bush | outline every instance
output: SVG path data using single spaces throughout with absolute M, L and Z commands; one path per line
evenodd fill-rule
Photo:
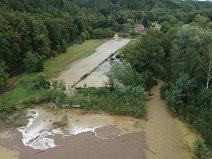
M 108 80 L 109 85 L 118 86 L 116 85 L 133 86 L 141 85 L 145 82 L 144 81 L 141 74 L 137 73 L 129 64 L 121 64 L 117 63 L 113 65 L 111 69 L 107 74 L 109 81 Z
M 44 74 L 40 74 L 35 81 L 35 83 L 33 85 L 34 88 L 39 89 L 43 88 L 44 89 L 48 89 L 50 85 L 50 83 L 49 83 L 47 78 Z
M 36 53 L 29 52 L 25 55 L 27 56 L 24 58 L 24 64 L 28 72 L 42 72 L 44 68 L 43 60 L 42 60 L 41 56 Z
M 57 89 L 66 90 L 66 85 L 64 81 L 63 80 L 57 81 L 59 80 L 54 80 L 53 79 L 52 84 L 53 89 Z
M 109 28 L 101 29 L 103 28 L 96 28 L 98 29 L 94 30 L 93 34 L 93 38 L 101 39 L 106 38 L 112 38 L 114 36 L 114 32 Z
M 188 75 L 184 74 L 183 76 L 178 79 L 177 80 L 172 86 L 168 95 L 168 103 L 171 108 L 172 111 L 177 112 L 179 113 L 183 111 L 184 107 L 188 104 L 189 101 L 193 99 L 194 95 L 194 91 L 196 87 L 195 80 L 190 78 Z
M 69 116 L 65 115 L 60 119 L 62 120 L 52 123 L 57 127 L 64 128 L 68 123 L 68 117 Z
M 196 158 L 199 159 L 210 159 L 210 157 L 212 157 L 209 150 L 205 144 L 205 141 L 204 140 L 200 135 L 196 140 L 193 145 L 193 152 Z
M 104 88 L 92 88 L 80 89 L 77 94 L 75 94 L 72 98 L 75 102 L 75 103 L 80 105 L 82 109 L 99 111 L 99 110 L 108 112 L 112 114 L 121 115 L 130 115 L 136 117 L 142 117 L 145 115 L 146 111 L 144 107 L 144 102 L 145 94 L 144 90 L 142 86 L 124 86 L 122 87 L 118 87 L 111 91 L 110 89 Z
M 162 99 L 166 99 L 167 95 L 168 97 L 169 90 L 171 86 L 170 84 L 163 84 L 160 89 L 161 100 Z
M 4 61 L 3 63 L 0 59 L 0 90 L 5 86 L 8 80 L 8 75 L 6 71 L 6 67 L 4 63 Z

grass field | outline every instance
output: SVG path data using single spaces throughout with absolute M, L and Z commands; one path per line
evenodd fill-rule
M 64 54 L 62 54 L 57 57 L 53 59 L 50 59 L 45 62 L 44 72 L 49 78 L 57 76 L 57 74 L 65 68 L 65 66 L 66 66 L 72 62 L 89 55 L 95 51 L 95 49 L 106 41 L 105 39 L 98 39 L 96 40 L 89 40 L 84 42 L 84 43 L 76 45 L 74 45 L 68 48 L 66 53 Z
M 0 117 L 3 116 L 3 117 L 11 111 L 15 111 L 16 109 L 16 105 L 27 99 L 34 97 L 36 98 L 36 97 L 40 95 L 42 90 L 38 90 L 32 89 L 32 85 L 36 78 L 38 77 L 39 73 L 27 73 L 23 74 L 20 81 L 16 84 L 15 88 L 8 92 L 4 95 L 0 96 Z M 88 40 L 81 44 L 74 45 L 68 48 L 67 52 L 58 56 L 53 59 L 50 59 L 45 62 L 45 67 L 44 72 L 47 76 L 49 78 L 56 76 L 58 73 L 64 69 L 66 65 L 70 64 L 70 63 L 79 59 L 87 56 L 94 52 L 96 48 L 106 41 L 104 38 L 104 40 L 100 39 L 102 40 Z

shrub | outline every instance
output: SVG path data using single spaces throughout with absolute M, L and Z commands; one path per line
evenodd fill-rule
M 43 88 L 44 89 L 48 89 L 50 85 L 50 84 L 47 79 L 47 78 L 44 74 L 40 74 L 35 81 L 35 83 L 33 85 L 34 88 L 39 89 Z
M 185 105 L 191 100 L 194 95 L 195 94 L 193 94 L 196 87 L 195 80 L 189 77 L 188 75 L 184 74 L 183 76 L 176 80 L 176 81 L 172 86 L 169 93 L 168 97 L 168 101 L 169 105 L 173 111 L 177 112 L 181 112 L 184 108 Z
M 54 80 L 53 79 L 52 84 L 53 89 L 57 89 L 66 90 L 66 85 L 64 81 L 62 80 L 58 81 L 60 80 Z
M 193 145 L 193 152 L 196 158 L 199 159 L 210 159 L 211 156 L 210 156 L 210 152 L 206 145 L 205 146 L 205 142 L 204 140 L 200 135 L 196 140 Z
M 94 29 L 93 38 L 101 39 L 106 38 L 112 38 L 114 36 L 114 32 L 109 28 L 101 29 L 103 28 L 97 28 L 95 31 Z
M 68 117 L 69 116 L 65 115 L 60 119 L 62 120 L 52 123 L 57 127 L 64 128 L 68 123 Z
M 163 84 L 160 89 L 161 100 L 162 99 L 166 99 L 167 95 L 168 97 L 169 90 L 171 86 L 170 84 Z
M 8 80 L 8 75 L 6 71 L 6 67 L 4 63 L 4 61 L 3 63 L 0 59 L 0 90 L 5 86 Z
M 44 67 L 43 61 L 41 57 L 41 56 L 36 53 L 28 52 L 26 55 L 25 59 L 24 57 L 24 64 L 28 72 L 39 72 L 43 71 Z

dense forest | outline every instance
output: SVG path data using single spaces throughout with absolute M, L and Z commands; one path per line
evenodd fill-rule
M 161 1 L 157 0 L 135 0 L 131 1 L 125 0 L 105 0 L 101 1 L 95 0 L 83 0 L 79 1 L 75 0 L 53 0 L 49 1 L 35 0 L 1 0 L 0 3 L 0 54 L 1 72 L 10 72 L 18 68 L 23 66 L 26 55 L 28 53 L 36 54 L 38 58 L 44 60 L 48 58 L 64 52 L 68 46 L 74 43 L 83 41 L 92 38 L 99 38 L 112 37 L 115 32 L 126 32 L 136 23 L 143 23 L 145 27 L 151 26 L 151 23 L 157 21 L 161 24 L 164 31 L 174 26 L 179 26 L 185 23 L 190 23 L 195 19 L 202 25 L 212 18 L 210 2 L 187 2 L 171 0 L 165 0 Z M 1 75 L 0 86 L 1 88 L 7 80 L 7 75 Z M 206 27 L 211 28 L 212 24 L 208 23 Z
M 114 85 L 113 80 L 119 80 L 126 88 L 119 90 L 115 90 L 111 95 L 111 90 L 102 88 L 100 89 L 82 90 L 74 97 L 67 98 L 64 96 L 63 100 L 78 102 L 83 99 L 81 102 L 84 107 L 88 106 L 93 99 L 97 104 L 100 99 L 107 100 L 104 102 L 111 106 L 103 109 L 112 110 L 117 103 L 129 104 L 124 108 L 118 107 L 115 111 L 116 114 L 134 114 L 136 117 L 145 114 L 145 110 L 138 108 L 133 108 L 132 99 L 136 99 L 134 104 L 144 104 L 138 102 L 145 99 L 137 96 L 137 94 L 144 94 L 144 90 L 150 92 L 152 86 L 156 83 L 155 79 L 163 80 L 165 84 L 161 88 L 161 97 L 167 101 L 173 114 L 177 115 L 194 127 L 202 136 L 205 140 L 207 146 L 212 149 L 212 58 L 212 2 L 183 1 L 177 0 L 86 0 L 0 0 L 0 89 L 6 85 L 11 71 L 24 66 L 30 72 L 38 72 L 43 70 L 43 66 L 42 61 L 65 52 L 67 47 L 75 43 L 80 43 L 88 39 L 107 38 L 113 37 L 115 33 L 126 34 L 128 37 L 134 35 L 132 28 L 134 24 L 141 23 L 147 28 L 145 34 L 138 35 L 136 40 L 130 43 L 126 48 L 122 50 L 120 56 L 123 56 L 125 63 L 121 66 L 117 65 L 113 67 L 108 75 L 112 82 L 108 85 Z M 127 101 L 117 100 L 115 104 L 111 100 L 115 96 L 122 96 Z M 50 91 L 42 100 L 46 101 L 50 100 L 50 96 L 57 96 Z M 161 31 L 154 29 L 153 22 L 161 25 Z M 119 74 L 114 70 L 114 67 L 122 73 Z M 85 94 L 90 94 L 90 96 L 84 99 Z M 100 109 L 101 103 L 96 108 Z M 132 96 L 128 96 L 130 91 Z M 130 106 L 131 110 L 127 110 Z

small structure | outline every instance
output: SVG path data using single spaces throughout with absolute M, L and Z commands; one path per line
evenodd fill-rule
M 145 29 L 144 25 L 140 24 L 135 24 L 134 29 L 134 31 L 139 32 L 144 32 L 145 30 Z
M 156 23 L 152 23 L 152 28 L 156 29 L 158 31 L 162 30 L 161 29 L 161 25 L 155 22 Z

